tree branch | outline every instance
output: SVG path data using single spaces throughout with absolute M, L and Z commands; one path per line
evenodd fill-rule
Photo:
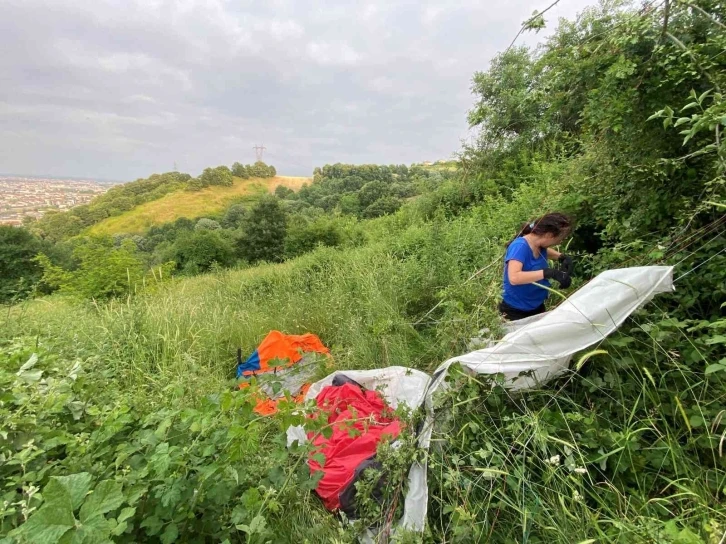
M 668 27 L 670 8 L 670 0 L 665 0 L 664 13 L 664 20 L 662 32 L 661 36 L 661 40 L 663 40 L 667 37 Z
M 530 18 L 522 23 L 521 27 L 519 31 L 513 40 L 504 53 L 506 54 L 512 47 L 518 38 L 524 31 L 529 23 L 533 22 L 536 19 L 541 16 L 552 8 L 562 0 L 555 0 L 554 2 L 542 11 L 534 15 Z

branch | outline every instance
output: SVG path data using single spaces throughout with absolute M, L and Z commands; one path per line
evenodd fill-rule
M 665 39 L 668 32 L 668 27 L 670 7 L 670 3 L 669 0 L 665 0 L 664 13 L 664 20 L 662 32 L 661 36 L 661 40 Z
M 694 9 L 711 20 L 718 25 L 726 29 L 726 25 L 717 20 L 713 15 L 707 12 L 699 6 L 693 3 L 683 0 L 679 0 L 688 7 Z
M 555 0 L 553 3 L 542 11 L 534 15 L 529 19 L 522 23 L 521 27 L 519 31 L 513 40 L 504 53 L 506 54 L 512 47 L 518 38 L 524 31 L 529 23 L 533 22 L 536 19 L 541 16 L 552 8 L 560 2 L 560 0 Z

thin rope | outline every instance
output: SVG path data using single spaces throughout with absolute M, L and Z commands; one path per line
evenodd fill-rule
M 691 269 L 674 280 L 674 283 L 687 276 L 694 271 L 710 261 L 717 256 L 722 253 L 726 252 L 726 247 L 724 247 L 724 248 L 710 257 L 706 260 Z

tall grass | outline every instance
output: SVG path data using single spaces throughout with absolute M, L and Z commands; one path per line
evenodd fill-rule
M 48 297 L 3 310 L 0 320 L 0 342 L 22 336 L 71 364 L 79 358 L 139 411 L 152 414 L 167 407 L 192 407 L 233 385 L 234 356 L 238 346 L 248 355 L 271 328 L 290 333 L 314 332 L 331 348 L 334 368 L 358 369 L 400 365 L 431 371 L 444 359 L 466 350 L 467 340 L 483 327 L 496 328 L 503 245 L 526 219 L 557 207 L 546 180 L 519 188 L 510 201 L 493 197 L 456 219 L 435 213 L 430 221 L 421 221 L 428 205 L 424 198 L 395 215 L 366 223 L 369 245 L 347 250 L 321 249 L 284 264 L 225 271 L 174 281 L 128 299 L 101 304 Z M 430 462 L 431 503 L 429 540 L 440 542 L 591 542 L 719 542 L 726 528 L 722 499 L 726 482 L 726 465 L 718 444 L 724 429 L 722 406 L 726 406 L 726 387 L 719 373 L 706 378 L 702 369 L 721 353 L 713 330 L 704 325 L 688 333 L 694 322 L 672 320 L 665 310 L 652 311 L 603 347 L 608 353 L 588 360 L 583 369 L 548 387 L 514 396 L 468 377 L 459 377 L 449 397 L 441 400 L 445 417 L 437 428 Z M 264 513 L 278 541 L 344 542 L 354 537 L 307 492 L 287 483 L 274 491 L 283 510 Z M 280 430 L 269 422 L 256 424 L 255 452 L 282 447 Z M 721 265 L 714 259 L 709 271 Z

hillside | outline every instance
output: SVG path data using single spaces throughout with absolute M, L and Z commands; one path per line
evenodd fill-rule
M 314 169 L 314 182 L 294 193 L 267 196 L 275 180 L 241 183 L 219 166 L 196 179 L 209 184 L 190 193 L 190 176 L 169 173 L 131 184 L 87 211 L 87 221 L 56 245 L 21 228 L 0 227 L 0 281 L 14 273 L 19 287 L 6 282 L 6 305 L 0 311 L 0 544 L 118 542 L 353 543 L 374 527 L 376 543 L 721 544 L 726 541 L 726 177 L 726 101 L 719 89 L 726 87 L 726 15 L 721 4 L 698 0 L 641 9 L 606 3 L 561 26 L 540 50 L 511 46 L 473 79 L 474 102 L 468 121 L 479 133 L 460 153 L 459 169 L 423 175 L 417 167 L 331 164 Z M 564 334 L 576 322 L 592 334 L 612 322 L 618 330 L 574 357 L 559 377 L 516 392 L 503 386 L 498 358 L 483 363 L 493 374 L 472 376 L 455 365 L 430 404 L 439 418 L 428 428 L 421 411 L 398 405 L 394 415 L 404 421 L 395 444 L 382 440 L 372 469 L 355 485 L 357 521 L 326 509 L 318 494 L 322 481 L 312 465 L 328 462 L 316 444 L 341 429 L 348 438 L 367 437 L 368 427 L 382 423 L 336 404 L 366 424 L 359 428 L 331 421 L 320 409 L 321 397 L 300 405 L 282 383 L 287 369 L 236 379 L 236 360 L 252 354 L 269 331 L 316 334 L 331 353 L 310 366 L 316 380 L 337 371 L 406 367 L 431 374 L 442 362 L 470 351 L 473 337 L 497 341 L 505 324 L 501 310 L 506 254 L 523 242 L 560 251 L 517 288 L 551 277 L 544 304 L 563 318 L 535 323 L 561 345 L 555 354 L 508 337 L 516 362 L 544 364 L 569 352 Z M 667 264 L 675 290 L 659 294 L 629 316 L 609 311 L 588 325 L 572 317 L 580 308 L 568 297 L 605 270 Z M 195 213 L 201 205 L 213 209 L 224 190 L 241 199 L 262 195 L 254 206 L 232 206 L 221 216 L 179 220 L 152 228 L 142 236 L 76 237 L 101 212 L 123 215 L 168 197 Z M 415 460 L 428 468 L 428 499 L 424 534 L 389 533 L 403 514 L 409 470 Z M 287 391 L 277 414 L 263 417 L 253 410 L 262 396 Z M 287 446 L 288 428 L 304 424 L 309 443 Z M 567 217 L 566 227 L 544 230 L 552 216 Z M 431 431 L 429 451 L 416 446 Z
M 120 215 L 108 218 L 88 229 L 89 234 L 141 233 L 152 226 L 171 222 L 183 217 L 192 219 L 215 214 L 221 212 L 232 203 L 238 201 L 251 200 L 263 193 L 272 192 L 280 185 L 297 191 L 306 183 L 310 182 L 310 178 L 302 177 L 276 176 L 271 178 L 259 178 L 243 179 L 235 177 L 233 186 L 213 186 L 194 192 L 179 190 L 152 201 L 140 205 Z

